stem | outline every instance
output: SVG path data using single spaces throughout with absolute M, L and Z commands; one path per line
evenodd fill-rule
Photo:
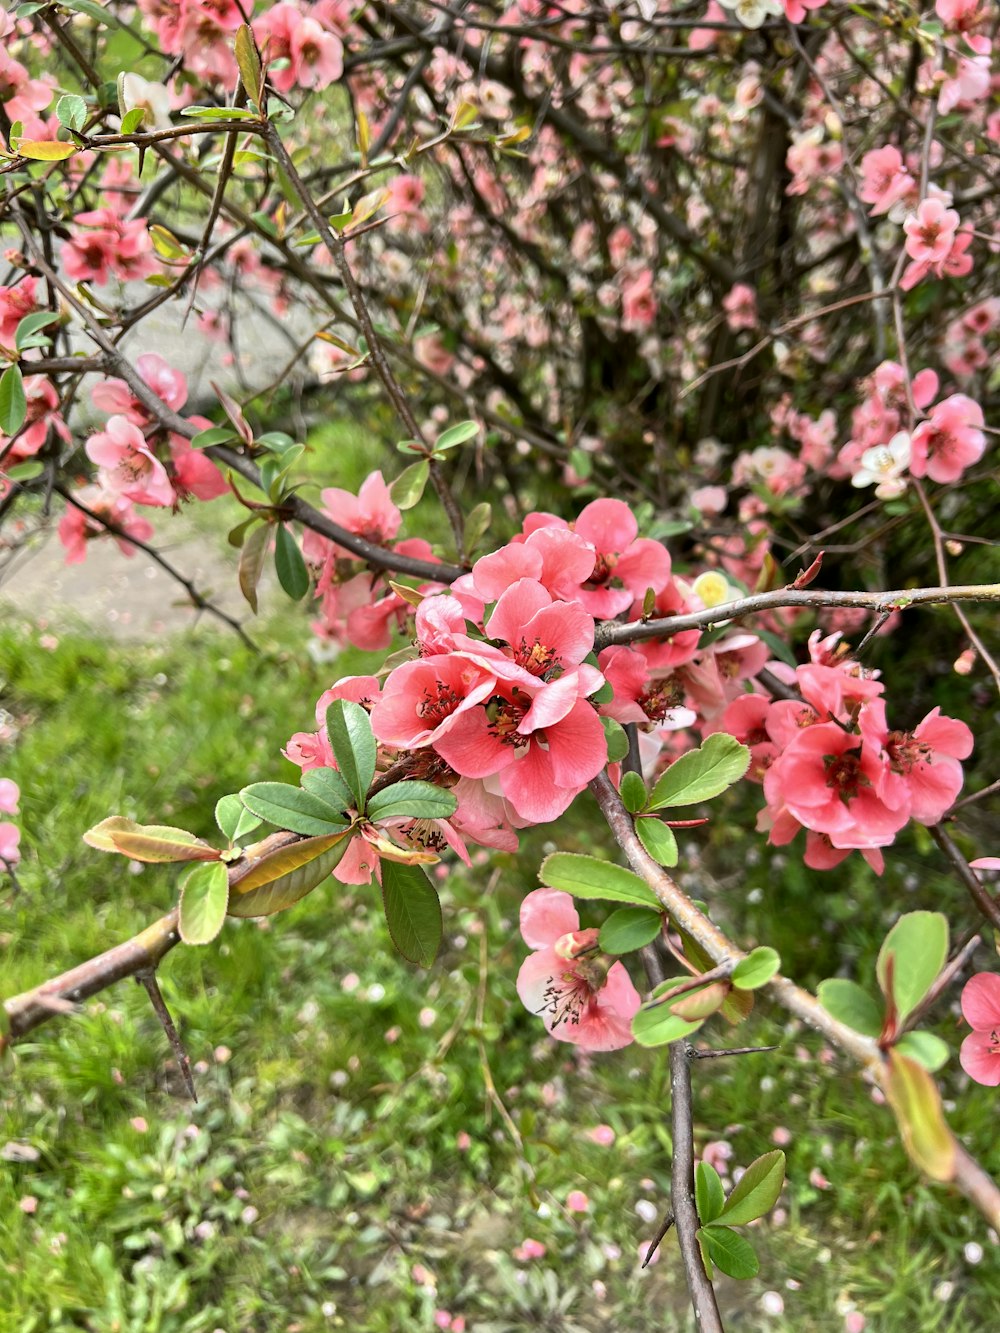
M 671 1200 L 688 1289 L 698 1329 L 706 1333 L 725 1333 L 713 1286 L 705 1270 L 696 1235 L 699 1223 L 695 1202 L 692 1088 L 689 1057 L 686 1043 L 682 1040 L 670 1043 L 669 1052 L 672 1097 L 671 1122 L 673 1148 Z

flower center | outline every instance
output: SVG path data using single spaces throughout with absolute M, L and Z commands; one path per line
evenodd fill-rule
M 438 681 L 434 684 L 433 693 L 431 688 L 425 688 L 423 698 L 417 705 L 417 715 L 431 726 L 435 726 L 451 715 L 461 701 L 461 697 L 453 687 L 444 682 Z

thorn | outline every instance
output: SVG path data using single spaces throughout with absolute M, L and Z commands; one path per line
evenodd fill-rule
M 163 998 L 153 968 L 136 973 L 136 979 L 146 990 L 156 1014 L 169 1041 L 191 1099 L 196 1104 L 198 1100 L 191 1070 L 190 1061 Z
M 641 1268 L 645 1269 L 649 1265 L 658 1247 L 674 1222 L 674 1214 L 672 1210 L 668 1210 L 655 1237 L 650 1244 Z

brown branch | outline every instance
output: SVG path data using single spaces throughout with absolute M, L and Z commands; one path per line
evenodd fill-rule
M 711 627 L 725 621 L 785 607 L 817 608 L 848 607 L 867 609 L 879 613 L 903 610 L 916 605 L 950 604 L 962 601 L 1000 602 L 1000 584 L 981 584 L 895 590 L 875 593 L 856 591 L 828 591 L 813 589 L 785 589 L 752 595 L 697 612 L 630 623 L 606 622 L 598 626 L 595 637 L 595 649 L 670 636 L 686 630 Z
M 945 853 L 976 906 L 986 920 L 996 929 L 1000 930 L 1000 905 L 986 889 L 967 861 L 944 828 L 943 823 L 928 827 L 930 834 L 941 850 Z
M 692 1087 L 689 1056 L 686 1043 L 682 1040 L 670 1043 L 672 1162 L 671 1201 L 688 1290 L 695 1316 L 697 1328 L 704 1333 L 725 1333 L 713 1286 L 704 1267 L 696 1235 L 699 1223 L 695 1200 Z

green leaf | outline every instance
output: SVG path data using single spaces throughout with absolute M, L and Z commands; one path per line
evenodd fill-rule
M 270 535 L 270 525 L 264 521 L 245 533 L 238 570 L 238 578 L 240 589 L 255 614 L 258 610 L 258 599 L 257 590 L 265 562 Z
M 236 434 L 232 427 L 228 426 L 214 426 L 203 430 L 196 434 L 190 441 L 192 448 L 199 449 L 221 444 L 229 443 L 237 438 Z
M 438 895 L 426 875 L 419 867 L 382 860 L 382 895 L 387 924 L 393 943 L 402 956 L 422 967 L 429 968 L 436 957 L 442 933 L 442 918 Z
M 710 799 L 720 794 L 744 776 L 750 763 L 750 750 L 725 732 L 711 734 L 698 749 L 688 752 L 677 759 L 655 785 L 650 797 L 648 809 L 656 810 L 666 807 L 691 805 Z
M 241 121 L 258 119 L 257 114 L 253 111 L 242 108 L 219 106 L 194 105 L 183 108 L 180 112 L 181 116 L 203 121 Z
M 247 94 L 259 107 L 262 94 L 262 71 L 261 60 L 257 49 L 252 30 L 249 25 L 244 23 L 237 30 L 234 43 L 234 50 L 241 81 Z
M 327 877 L 339 862 L 349 845 L 352 829 L 338 834 L 302 840 L 276 849 L 249 863 L 244 874 L 232 882 L 229 902 L 228 915 L 241 918 L 267 916 L 289 907 L 313 890 Z
M 224 864 L 217 862 L 193 867 L 182 879 L 178 923 L 178 928 L 182 941 L 190 945 L 205 945 L 218 936 L 225 919 L 229 895 L 228 871 Z
M 84 843 L 99 850 L 120 853 L 134 860 L 150 863 L 167 863 L 218 860 L 220 853 L 205 842 L 188 831 L 170 826 L 143 826 L 126 817 L 112 815 L 83 834 Z
M 279 582 L 286 594 L 294 600 L 301 600 L 311 588 L 310 576 L 297 542 L 284 524 L 278 523 L 276 531 L 275 566 Z
M 699 1219 L 702 1226 L 706 1226 L 719 1217 L 725 1202 L 725 1193 L 719 1174 L 711 1164 L 703 1160 L 698 1162 L 695 1174 L 696 1205 Z
M 215 807 L 215 818 L 218 826 L 225 837 L 232 843 L 259 827 L 262 821 L 245 807 L 237 794 L 231 794 L 220 798 Z
M 647 796 L 646 788 L 642 778 L 637 772 L 627 772 L 622 776 L 620 791 L 623 803 L 629 812 L 635 814 L 644 808 Z
M 254 814 L 276 827 L 307 836 L 320 836 L 342 831 L 345 827 L 341 812 L 321 798 L 299 787 L 277 782 L 263 782 L 249 785 L 239 793 L 240 800 Z
M 286 433 L 274 431 L 276 432 L 267 432 L 258 436 L 255 441 L 256 446 L 264 449 L 280 458 L 285 456 L 289 451 L 302 447 L 293 437 Z
M 734 1279 L 748 1279 L 759 1273 L 759 1262 L 751 1245 L 742 1237 L 728 1227 L 712 1225 L 700 1229 L 697 1234 L 707 1249 L 709 1258 L 721 1272 Z
M 632 872 L 616 864 L 585 855 L 573 853 L 555 853 L 548 856 L 540 866 L 539 877 L 545 885 L 567 892 L 577 898 L 624 902 L 661 910 L 659 900 L 647 884 Z
M 608 749 L 608 763 L 620 762 L 628 754 L 629 746 L 628 738 L 622 726 L 610 718 L 602 716 L 600 721 L 605 733 Z
M 67 94 L 60 97 L 56 103 L 55 112 L 59 123 L 72 130 L 81 131 L 87 119 L 87 104 L 83 97 L 76 94 Z
M 641 817 L 635 821 L 636 833 L 648 853 L 662 866 L 672 867 L 678 864 L 679 852 L 675 836 L 672 829 L 656 817 Z
M 921 1065 L 932 1074 L 940 1069 L 949 1059 L 951 1052 L 947 1043 L 934 1034 L 923 1030 L 916 1030 L 904 1034 L 895 1044 L 895 1048 L 909 1058 Z
M 613 912 L 604 922 L 599 933 L 599 945 L 605 952 L 613 954 L 625 954 L 644 947 L 660 934 L 663 918 L 661 914 L 642 907 L 623 907 Z
M 15 333 L 14 346 L 18 352 L 25 350 L 29 347 L 42 345 L 32 340 L 34 335 L 47 326 L 58 320 L 60 316 L 58 312 L 40 310 L 31 313 L 23 317 L 19 322 Z
M 354 795 L 356 807 L 360 813 L 364 811 L 367 793 L 374 776 L 376 764 L 376 744 L 368 714 L 360 704 L 340 699 L 333 702 L 327 711 L 326 718 L 328 734 L 338 768 Z
M 637 1044 L 646 1047 L 653 1047 L 669 1043 L 686 1037 L 700 1028 L 704 1020 L 689 1021 L 672 1014 L 667 1003 L 655 1006 L 640 1008 L 632 1019 L 632 1032 Z
M 816 990 L 819 1001 L 831 1016 L 858 1032 L 876 1039 L 881 1033 L 883 1018 L 880 1007 L 869 993 L 856 983 L 847 979 L 833 978 L 821 982 Z
M 744 990 L 755 990 L 768 983 L 780 968 L 780 957 L 774 949 L 767 946 L 761 946 L 756 948 L 736 966 L 731 977 L 733 985 Z
M 488 529 L 492 520 L 492 506 L 487 502 L 482 502 L 474 507 L 466 517 L 464 527 L 464 545 L 466 554 L 471 556 L 477 545 Z
M 728 1197 L 720 1216 L 729 1225 L 744 1225 L 766 1214 L 775 1205 L 783 1186 L 785 1174 L 785 1154 L 779 1150 L 774 1150 L 756 1159 L 748 1168 Z
M 45 471 L 45 464 L 39 460 L 32 458 L 11 466 L 4 464 L 0 470 L 7 479 L 12 482 L 26 482 L 42 475 Z
M 394 504 L 401 510 L 408 510 L 414 507 L 422 497 L 429 475 L 429 459 L 423 458 L 407 467 L 390 485 L 390 493 Z
M 371 820 L 401 817 L 420 819 L 447 819 L 457 811 L 458 802 L 453 793 L 437 785 L 419 780 L 406 780 L 382 789 L 369 799 L 366 813 Z
M 955 1173 L 957 1144 L 945 1120 L 937 1087 L 926 1068 L 894 1047 L 888 1051 L 888 1068 L 883 1084 L 887 1099 L 895 1115 L 906 1150 L 914 1163 L 932 1179 L 942 1181 L 953 1180 Z
M 300 784 L 304 789 L 326 801 L 328 805 L 340 811 L 347 812 L 354 804 L 355 798 L 341 774 L 334 768 L 315 768 L 302 774 Z
M 900 917 L 884 941 L 878 957 L 876 973 L 880 986 L 888 998 L 889 959 L 892 958 L 892 995 L 900 1023 L 923 1000 L 947 960 L 949 934 L 947 921 L 943 914 L 929 911 L 916 911 Z
M 9 365 L 0 378 L 0 433 L 7 436 L 14 436 L 24 423 L 27 413 L 27 404 L 21 372 L 17 365 Z
M 126 26 L 104 5 L 92 0 L 61 0 L 62 7 L 67 9 L 85 14 L 92 18 L 99 24 L 120 27 Z
M 124 135 L 133 134 L 141 128 L 146 114 L 146 108 L 137 106 L 126 111 L 121 120 L 119 132 Z
M 441 454 L 475 437 L 479 432 L 480 428 L 478 422 L 466 420 L 448 428 L 435 440 L 433 450 L 434 454 Z

